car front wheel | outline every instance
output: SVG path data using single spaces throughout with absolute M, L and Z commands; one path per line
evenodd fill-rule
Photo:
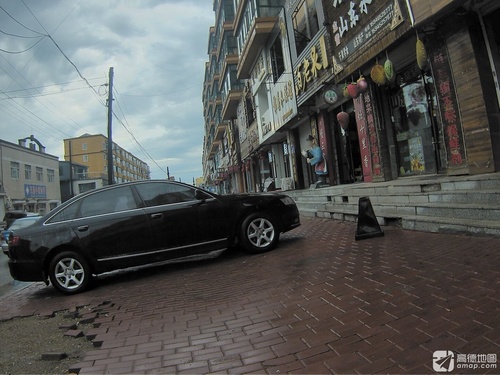
M 85 291 L 90 286 L 91 276 L 90 268 L 87 261 L 83 257 L 76 253 L 71 251 L 67 251 L 56 255 L 49 264 L 49 277 L 52 284 L 56 290 L 65 294 L 75 294 Z
M 268 251 L 276 247 L 279 240 L 279 231 L 272 217 L 263 213 L 255 213 L 250 215 L 244 220 L 241 228 L 240 237 L 243 246 L 245 250 L 251 253 L 260 253 Z

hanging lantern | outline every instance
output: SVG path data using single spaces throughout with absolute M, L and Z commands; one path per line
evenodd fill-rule
M 357 79 L 357 84 L 358 90 L 360 93 L 364 93 L 367 91 L 368 87 L 368 83 L 362 74 L 358 80 Z
M 352 83 L 348 84 L 347 89 L 350 97 L 354 99 L 358 98 L 360 94 L 359 90 L 356 83 L 354 82 L 350 82 Z
M 382 86 L 386 84 L 387 80 L 387 78 L 385 74 L 384 67 L 378 63 L 378 61 L 372 69 L 370 75 L 373 81 L 380 86 Z
M 343 111 L 342 111 L 337 114 L 337 119 L 341 127 L 345 130 L 348 128 L 349 122 L 349 114 Z
M 384 64 L 384 69 L 385 75 L 387 79 L 390 83 L 394 82 L 396 77 L 392 61 L 387 58 L 387 59 Z
M 348 90 L 348 86 L 346 82 L 343 89 L 343 96 L 347 99 L 351 98 L 350 97 L 349 91 Z
M 416 49 L 416 55 L 417 63 L 420 69 L 423 71 L 427 70 L 428 65 L 427 54 L 424 43 L 417 36 Z

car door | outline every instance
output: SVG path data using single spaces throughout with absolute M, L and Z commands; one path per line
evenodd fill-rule
M 198 190 L 196 197 L 201 201 L 198 208 L 199 232 L 199 238 L 207 250 L 214 250 L 229 246 L 228 245 L 228 234 L 231 218 L 227 211 L 228 209 L 225 204 L 221 203 L 217 198 L 204 191 Z
M 100 271 L 147 263 L 145 253 L 154 250 L 155 244 L 150 232 L 149 221 L 142 208 L 138 206 L 136 197 L 130 185 L 96 192 L 83 198 L 80 204 L 76 219 L 71 221 L 71 227 L 86 251 L 91 252 L 98 265 Z
M 200 254 L 207 250 L 203 245 L 203 237 L 200 233 L 199 213 L 200 207 L 203 201 L 196 199 L 196 190 L 186 185 L 163 181 L 155 181 L 142 183 L 135 186 L 145 205 L 144 209 L 150 220 L 152 230 L 157 242 L 157 248 L 163 255 L 163 259 L 171 259 Z

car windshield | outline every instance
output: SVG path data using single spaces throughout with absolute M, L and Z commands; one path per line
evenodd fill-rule
M 40 217 L 32 217 L 28 219 L 27 218 L 21 219 L 16 220 L 8 229 L 8 230 L 12 231 L 26 227 L 36 222 L 39 218 Z

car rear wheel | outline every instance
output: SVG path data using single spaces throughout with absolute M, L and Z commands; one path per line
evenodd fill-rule
M 279 239 L 279 230 L 278 230 L 274 220 L 271 216 L 263 213 L 255 213 L 248 216 L 243 222 L 240 232 L 240 236 L 241 242 L 245 250 L 251 253 L 260 253 L 268 251 L 276 247 Z
M 88 263 L 83 257 L 76 253 L 71 251 L 67 251 L 56 255 L 49 264 L 49 277 L 52 284 L 55 289 L 65 294 L 74 294 L 82 292 L 89 288 L 92 277 Z

